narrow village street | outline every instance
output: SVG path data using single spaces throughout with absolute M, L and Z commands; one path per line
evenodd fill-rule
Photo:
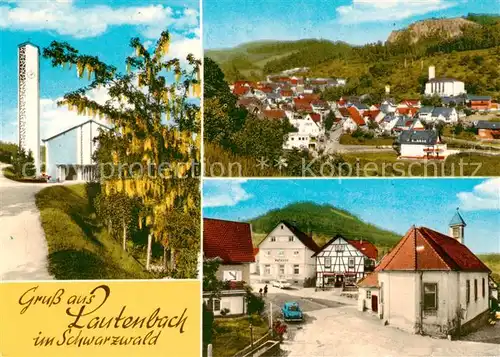
M 23 183 L 10 180 L 3 175 L 3 168 L 8 165 L 0 163 L 0 281 L 9 280 L 52 280 L 47 268 L 47 260 L 48 250 L 44 232 L 40 220 L 40 214 L 35 203 L 35 195 L 44 188 L 56 184 L 42 183 Z M 73 184 L 77 181 L 69 181 L 64 184 Z
M 367 356 L 500 356 L 500 344 L 465 341 L 452 341 L 417 335 L 413 335 L 390 326 L 384 326 L 381 320 L 372 314 L 359 312 L 356 305 L 358 300 L 346 298 L 328 291 L 316 291 L 312 288 L 295 288 L 288 290 L 277 289 L 268 284 L 267 307 L 272 301 L 273 307 L 273 318 L 281 318 L 280 308 L 285 301 L 297 301 L 306 316 L 303 323 L 289 323 L 287 338 L 282 345 L 279 353 L 272 355 L 274 357 L 300 357 Z M 500 329 L 496 326 L 483 328 L 500 334 Z M 258 292 L 265 284 L 253 284 L 253 289 Z

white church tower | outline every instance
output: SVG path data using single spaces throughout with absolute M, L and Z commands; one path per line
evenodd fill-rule
M 39 58 L 40 52 L 38 46 L 26 42 L 18 45 L 18 141 L 19 147 L 24 148 L 27 154 L 30 149 L 34 159 L 37 177 L 40 173 L 41 164 L 40 157 L 40 109 L 39 105 L 40 91 L 40 81 Z

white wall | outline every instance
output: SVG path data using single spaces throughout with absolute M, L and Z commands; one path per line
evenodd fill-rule
M 388 321 L 390 325 L 397 327 L 410 332 L 415 332 L 415 328 L 417 309 L 417 297 L 416 282 L 417 276 L 414 272 L 394 271 L 389 272 L 379 272 L 380 295 L 379 302 L 381 306 L 381 313 L 383 310 L 383 320 Z
M 371 296 L 379 296 L 379 289 L 375 287 L 359 287 L 358 292 L 358 306 L 363 307 L 364 307 L 364 310 L 372 311 L 372 300 Z M 367 294 L 368 290 L 371 293 L 370 298 L 367 298 Z M 378 305 L 380 303 L 379 299 L 378 301 Z
M 215 309 L 219 306 L 214 302 L 214 316 L 221 316 L 221 310 L 225 309 L 225 308 L 229 309 L 228 315 L 241 315 L 246 313 L 244 291 L 239 294 L 227 295 L 223 292 L 220 301 L 220 309 Z M 204 300 L 208 307 L 208 298 L 204 297 Z
M 222 281 L 228 280 L 235 281 L 243 281 L 250 284 L 250 266 L 249 262 L 244 264 L 224 264 L 220 265 L 217 274 L 217 278 Z M 232 277 L 235 273 L 237 279 L 230 278 L 231 275 Z
M 29 44 L 23 46 L 25 50 L 25 67 L 23 71 L 21 67 L 19 69 L 19 76 L 24 76 L 24 89 L 25 87 L 24 99 L 20 105 L 24 104 L 25 115 L 23 119 L 25 123 L 25 136 L 24 147 L 26 151 L 31 150 L 33 154 L 35 167 L 38 175 L 40 171 L 41 162 L 40 157 L 40 113 L 39 102 L 40 96 L 39 83 L 40 79 L 39 70 L 39 51 L 37 47 Z M 18 132 L 20 127 L 19 124 L 20 119 L 18 110 Z M 19 78 L 19 92 L 21 89 L 21 78 Z M 18 134 L 18 144 L 19 142 L 20 131 Z M 21 59 L 19 54 L 19 60 Z
M 466 93 L 465 86 L 464 82 L 458 81 L 448 81 L 444 82 L 426 82 L 425 93 L 427 95 L 432 95 L 436 94 L 440 96 L 456 96 L 461 94 Z
M 291 150 L 295 148 L 300 149 L 308 149 L 311 142 L 311 138 L 308 134 L 294 133 L 291 133 L 287 134 L 287 139 L 283 146 L 285 148 L 283 149 Z
M 488 281 L 488 273 L 441 271 L 423 271 L 420 278 L 420 272 L 392 271 L 390 272 L 379 272 L 379 282 L 381 286 L 381 295 L 379 299 L 379 303 L 383 312 L 383 319 L 388 321 L 392 325 L 414 333 L 418 332 L 421 317 L 423 333 L 433 335 L 445 335 L 458 326 L 458 316 L 462 316 L 460 323 L 463 325 L 488 309 L 489 304 Z M 437 283 L 437 309 L 433 311 L 423 311 L 423 283 Z M 470 302 L 466 303 L 466 280 L 470 280 Z M 478 283 L 478 297 L 475 301 L 474 290 L 474 278 Z M 485 293 L 483 298 L 482 289 L 482 278 L 485 278 Z
M 315 272 L 315 258 L 310 257 L 315 253 L 303 245 L 302 243 L 285 225 L 279 224 L 276 228 L 271 231 L 265 239 L 259 246 L 259 274 L 262 278 L 271 280 L 281 278 L 300 281 L 314 276 Z M 294 269 L 297 265 L 299 269 L 299 274 L 295 274 Z M 280 266 L 283 266 L 285 270 L 283 275 L 280 272 Z M 270 272 L 266 275 L 266 266 L 269 266 Z M 290 237 L 294 237 L 293 241 L 289 241 Z M 276 241 L 271 241 L 273 236 Z

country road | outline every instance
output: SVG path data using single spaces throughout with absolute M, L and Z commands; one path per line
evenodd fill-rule
M 24 183 L 13 181 L 4 177 L 3 170 L 7 165 L 0 162 L 0 281 L 11 280 L 49 280 L 53 279 L 48 270 L 48 250 L 44 232 L 40 220 L 40 214 L 35 203 L 35 195 L 44 188 L 55 185 L 62 185 L 57 183 Z M 62 184 L 69 185 L 82 182 L 70 181 Z
M 367 312 L 357 312 L 356 299 L 349 303 L 341 303 L 337 301 L 327 300 L 328 292 L 312 292 L 308 289 L 281 290 L 270 287 L 266 301 L 268 306 L 272 301 L 275 318 L 280 316 L 279 309 L 282 304 L 287 301 L 297 301 L 303 310 L 305 318 L 303 323 L 288 323 L 287 337 L 278 351 L 268 356 L 273 357 L 296 357 L 309 356 L 314 357 L 385 356 L 498 356 L 500 352 L 500 346 L 495 343 L 489 343 L 466 341 L 452 341 L 411 334 L 390 326 L 384 326 L 381 320 L 374 315 Z M 491 337 L 496 331 L 486 328 L 483 333 L 487 332 L 489 341 L 495 341 Z M 254 290 L 263 284 L 253 284 Z M 313 296 L 324 296 L 319 298 Z

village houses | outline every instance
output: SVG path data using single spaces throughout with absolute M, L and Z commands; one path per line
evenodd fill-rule
M 400 158 L 411 159 L 444 159 L 449 154 L 446 143 L 442 142 L 437 131 L 433 129 L 431 130 L 422 130 L 408 129 L 410 130 L 405 130 L 399 135 L 398 142 L 400 145 Z
M 316 287 L 323 289 L 331 287 L 343 287 L 347 285 L 355 285 L 356 282 L 364 277 L 367 272 L 371 272 L 374 269 L 378 253 L 377 248 L 370 242 L 366 240 L 355 240 L 347 239 L 339 235 L 337 235 L 328 242 L 317 252 L 313 255 L 316 259 Z
M 410 332 L 440 337 L 451 335 L 463 334 L 487 322 L 489 307 L 489 275 L 491 271 L 465 246 L 464 235 L 466 224 L 457 209 L 457 211 L 449 224 L 449 236 L 425 227 L 411 227 L 399 242 L 380 262 L 374 272 L 358 283 L 359 289 L 358 301 L 360 310 L 372 310 L 386 323 Z
M 246 292 L 244 289 L 245 285 L 250 283 L 250 264 L 255 261 L 252 239 L 252 234 L 251 225 L 247 223 L 227 221 L 217 219 L 203 218 L 203 247 L 204 259 L 219 259 L 221 263 L 217 272 L 217 276 L 218 280 L 223 281 L 225 285 L 221 295 L 220 299 L 210 299 L 210 292 L 203 292 L 203 298 L 209 309 L 213 311 L 215 316 L 226 315 L 242 315 L 246 313 L 246 307 L 245 298 Z
M 284 279 L 289 280 L 297 284 L 303 284 L 305 280 L 315 277 L 316 265 L 316 258 L 312 255 L 317 252 L 319 248 L 311 236 L 301 231 L 294 225 L 286 221 L 282 221 L 272 230 L 258 246 L 258 266 L 255 270 L 258 275 L 258 279 L 262 281 L 268 281 L 280 279 Z

